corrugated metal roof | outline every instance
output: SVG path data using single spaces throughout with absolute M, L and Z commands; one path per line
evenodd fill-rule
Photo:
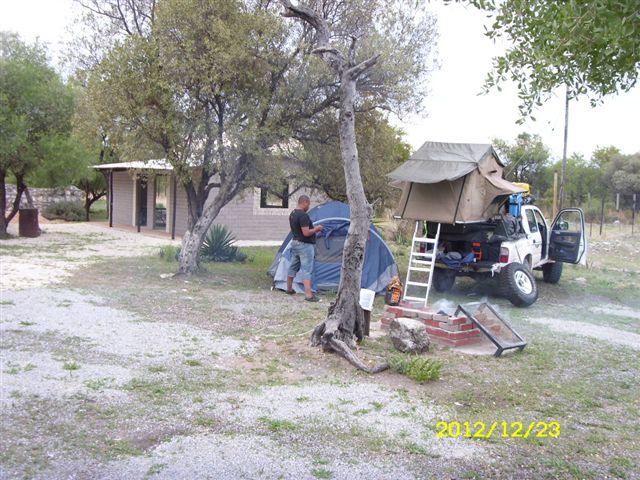
M 137 170 L 158 170 L 169 171 L 173 170 L 172 165 L 165 159 L 151 159 L 153 160 L 141 161 L 125 162 L 94 165 L 92 168 L 99 170 L 126 169 Z

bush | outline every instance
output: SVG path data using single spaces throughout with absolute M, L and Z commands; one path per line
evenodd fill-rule
M 388 359 L 389 364 L 392 369 L 413 379 L 419 382 L 425 382 L 439 379 L 442 366 L 442 362 L 421 356 L 398 353 Z
M 235 261 L 242 262 L 246 260 L 247 255 L 240 251 L 232 245 L 236 239 L 227 229 L 224 225 L 213 225 L 209 231 L 201 248 L 200 253 L 200 258 L 205 261 L 226 262 L 231 262 Z
M 160 258 L 164 259 L 165 261 L 170 262 L 177 261 L 179 257 L 180 251 L 180 247 L 172 245 L 167 245 L 160 248 L 159 254 Z
M 67 221 L 84 221 L 86 217 L 83 203 L 76 201 L 61 201 L 50 204 L 42 210 L 42 216 L 49 220 L 61 219 Z

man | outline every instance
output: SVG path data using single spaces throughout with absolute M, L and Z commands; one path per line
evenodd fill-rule
M 315 252 L 315 234 L 323 230 L 323 225 L 314 226 L 310 218 L 307 213 L 310 207 L 310 198 L 306 195 L 301 195 L 298 199 L 297 208 L 290 213 L 289 220 L 291 231 L 293 238 L 291 250 L 292 257 L 287 280 L 287 294 L 294 294 L 293 285 L 293 280 L 299 270 L 302 276 L 305 293 L 305 300 L 311 302 L 318 302 L 319 298 L 313 293 L 311 284 Z

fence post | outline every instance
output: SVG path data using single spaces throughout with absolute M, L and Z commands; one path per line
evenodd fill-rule
M 601 210 L 600 229 L 599 233 L 602 237 L 604 218 L 604 213 L 605 199 L 604 195 L 603 195 L 601 203 Z
M 633 236 L 634 233 L 635 213 L 636 211 L 636 194 L 634 193 L 632 197 L 633 199 L 632 219 L 631 228 L 631 232 Z

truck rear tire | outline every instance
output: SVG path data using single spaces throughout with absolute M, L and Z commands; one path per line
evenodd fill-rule
M 557 284 L 560 280 L 563 268 L 563 262 L 546 263 L 542 268 L 543 274 L 543 278 L 544 282 L 552 284 Z
M 440 268 L 435 268 L 433 274 L 433 285 L 436 291 L 441 293 L 445 293 L 449 291 L 453 286 L 455 282 L 456 272 L 455 270 L 446 269 Z
M 500 293 L 514 305 L 518 307 L 526 307 L 534 303 L 538 297 L 538 288 L 532 273 L 526 265 L 518 263 L 511 263 L 504 267 L 500 272 L 499 279 Z

